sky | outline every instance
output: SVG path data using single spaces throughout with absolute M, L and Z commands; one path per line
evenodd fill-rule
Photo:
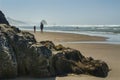
M 14 19 L 19 20 L 30 22 L 34 22 L 38 23 L 42 20 L 46 20 L 48 24 L 53 25 L 51 24 L 62 25 L 120 25 L 120 0 L 0 0 L 0 11 L 1 9 L 6 16 L 6 17 L 10 17 Z

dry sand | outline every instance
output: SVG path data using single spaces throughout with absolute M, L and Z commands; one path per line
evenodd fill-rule
M 38 78 L 40 79 L 24 78 L 17 78 L 17 80 L 120 80 L 120 61 L 119 63 L 120 59 L 120 45 L 105 44 L 83 43 L 62 43 L 68 41 L 68 42 L 75 41 L 103 41 L 107 38 L 101 37 L 91 36 L 75 34 L 62 33 L 48 32 L 43 32 L 45 33 L 36 32 L 36 33 L 30 32 L 34 34 L 36 39 L 37 39 L 38 42 L 44 40 L 50 40 L 57 44 L 61 43 L 63 45 L 67 47 L 70 47 L 75 49 L 80 50 L 80 51 L 84 56 L 89 57 L 91 56 L 92 57 L 95 59 L 99 59 L 104 61 L 108 63 L 109 67 L 113 70 L 111 70 L 106 78 L 101 78 L 92 76 L 84 75 L 73 75 L 71 74 L 67 76 L 61 77 L 50 78 L 42 79 Z

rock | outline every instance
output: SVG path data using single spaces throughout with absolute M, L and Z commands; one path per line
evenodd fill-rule
M 92 57 L 88 58 L 84 57 L 78 50 L 71 49 L 67 49 L 65 50 L 64 50 L 54 55 L 53 60 L 54 58 L 53 63 L 54 61 L 54 67 L 57 74 L 65 74 L 69 73 L 80 74 L 88 74 L 93 75 L 99 77 L 106 77 L 108 75 L 109 69 L 108 65 L 104 62 L 99 60 L 94 60 Z
M 66 55 L 65 56 L 68 60 L 72 60 L 78 62 L 76 61 L 80 61 L 81 62 L 83 58 L 85 58 L 80 52 L 80 51 L 73 49 L 67 49 L 62 52 Z
M 10 56 L 14 56 L 16 63 L 16 71 L 17 69 L 16 73 L 18 73 L 14 76 L 21 75 L 30 75 L 34 76 L 41 77 L 51 76 L 55 74 L 55 73 L 52 72 L 50 68 L 52 68 L 50 64 L 51 63 L 52 63 L 49 59 L 52 55 L 52 51 L 45 46 L 40 43 L 37 43 L 33 35 L 28 32 L 24 32 L 19 30 L 19 29 L 12 26 L 8 26 L 4 24 L 0 25 L 1 30 L 0 31 L 2 35 L 3 33 L 3 36 L 0 36 L 6 39 L 5 40 L 1 40 L 0 45 L 5 45 L 7 49 L 8 48 L 10 47 L 9 51 L 7 53 L 4 49 L 3 52 L 4 51 Z M 7 76 L 8 75 L 12 77 L 10 73 L 9 72 L 8 70 L 7 74 L 8 72 Z M 2 77 L 1 73 L 2 74 L 5 73 L 3 72 L 5 71 L 1 72 L 0 76 Z M 11 64 L 12 62 L 12 58 L 11 61 L 9 59 L 8 62 L 9 60 Z M 3 47 L 4 48 L 4 46 L 1 46 L 1 47 L 1 51 Z M 2 54 L 2 50 L 1 52 L 0 50 L 0 54 Z M 1 58 L 2 59 L 1 62 L 3 61 L 3 62 L 5 61 Z M 3 43 L 2 43 L 3 41 L 7 41 Z M 9 64 L 6 66 L 10 66 Z M 2 66 L 2 65 L 0 66 L 1 68 Z M 2 39 L 1 37 L 0 39 Z M 6 56 L 7 58 L 7 55 Z
M 67 52 L 67 54 L 65 53 L 65 51 L 64 52 L 60 52 L 55 55 L 54 56 L 53 58 L 54 67 L 57 74 L 59 75 L 62 75 L 62 74 L 67 74 L 67 73 L 76 73 L 77 75 L 78 73 L 80 74 L 80 73 L 83 73 L 82 68 L 81 69 L 78 67 L 77 62 L 71 58 L 71 59 L 70 58 L 68 59 L 68 57 L 66 57 L 67 54 L 69 54 L 69 52 Z M 71 53 L 70 53 L 71 54 Z M 71 57 L 71 56 L 70 57 Z
M 50 58 L 48 57 L 52 56 L 52 51 L 45 46 L 39 43 L 31 45 L 32 51 L 33 49 L 35 53 L 40 55 L 41 56 L 45 56 L 46 58 Z
M 12 47 L 10 44 L 9 40 L 7 39 L 7 35 L 3 33 L 0 33 L 0 78 L 7 78 L 16 77 L 17 75 L 17 65 L 16 56 Z
M 64 46 L 60 44 L 56 46 L 55 45 L 55 50 L 57 50 L 58 51 L 68 49 L 64 47 Z
M 78 62 L 80 62 L 82 58 L 84 58 L 84 56 L 82 56 L 80 52 L 76 50 L 72 49 L 65 49 L 67 50 L 63 50 L 63 51 L 56 54 L 55 54 L 53 59 L 55 60 L 53 60 L 55 65 L 54 65 L 56 73 L 59 74 L 65 74 L 69 73 L 82 74 L 83 72 L 83 67 L 82 69 L 83 65 L 82 63 L 81 66 L 78 66 Z
M 55 49 L 55 44 L 51 41 L 41 41 L 40 43 L 45 46 L 49 49 L 51 50 L 55 50 L 56 48 Z
M 5 16 L 2 12 L 1 10 L 0 13 L 0 24 L 5 24 L 9 25 L 8 21 L 6 20 Z
M 91 70 L 88 72 L 92 75 L 99 77 L 106 77 L 108 75 L 109 69 L 108 65 L 104 62 L 98 61 L 100 62 L 96 62 L 93 69 L 92 70 L 88 69 Z
M 59 51 L 67 49 L 67 48 L 60 44 L 59 45 L 55 45 L 52 41 L 41 41 L 40 43 L 48 48 L 48 49 L 53 50 Z
M 32 65 L 31 63 L 32 66 L 29 68 L 31 68 L 30 72 L 32 76 L 39 77 L 48 77 L 56 75 L 55 74 L 54 68 L 51 66 L 53 65 L 52 62 L 52 51 L 45 46 L 40 43 L 35 43 L 37 44 L 33 44 L 30 49 L 32 53 L 32 58 L 31 56 L 32 62 L 31 61 Z

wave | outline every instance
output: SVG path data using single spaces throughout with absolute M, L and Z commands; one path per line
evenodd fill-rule
M 120 27 L 120 25 L 45 25 L 48 27 L 54 27 L 52 26 L 57 27 Z

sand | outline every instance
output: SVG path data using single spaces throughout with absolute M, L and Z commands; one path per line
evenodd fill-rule
M 84 56 L 89 57 L 91 56 L 92 57 L 95 59 L 103 60 L 103 61 L 107 62 L 111 70 L 106 78 L 102 78 L 86 75 L 74 75 L 70 74 L 67 76 L 61 77 L 47 78 L 43 79 L 39 78 L 40 79 L 24 78 L 18 78 L 15 80 L 22 80 L 20 79 L 25 80 L 120 80 L 120 61 L 119 63 L 120 59 L 120 45 L 106 44 L 89 43 L 67 43 L 65 42 L 81 41 L 103 41 L 107 38 L 103 37 L 91 36 L 86 35 L 72 34 L 64 33 L 48 32 L 43 32 L 45 33 L 36 32 L 36 33 L 30 32 L 35 35 L 35 39 L 36 38 L 38 42 L 44 40 L 50 40 L 54 42 L 56 44 L 61 44 L 67 47 L 70 47 L 75 49 L 80 50 L 80 51 Z
M 56 43 L 66 42 L 77 41 L 103 41 L 107 38 L 103 37 L 92 36 L 84 35 L 74 34 L 70 33 L 66 33 L 54 32 L 43 32 L 45 33 L 37 32 L 36 33 L 30 32 L 35 35 L 36 40 L 39 41 L 47 40 L 54 41 Z

